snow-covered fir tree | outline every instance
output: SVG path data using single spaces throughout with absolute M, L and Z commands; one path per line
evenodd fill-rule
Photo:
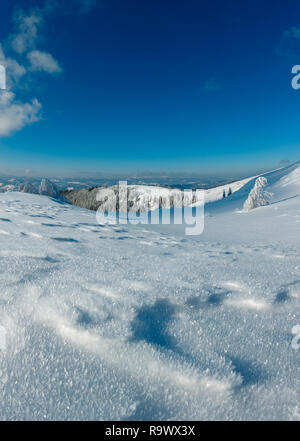
M 27 182 L 23 183 L 25 184 L 20 184 L 18 188 L 18 191 L 25 193 L 37 193 L 37 191 L 31 183 L 27 181 Z
M 44 179 L 43 178 L 39 187 L 39 194 L 41 195 L 45 195 L 54 198 L 59 199 L 60 197 L 59 191 L 56 186 L 55 184 L 54 184 L 49 180 L 45 178 Z
M 270 204 L 270 200 L 271 194 L 265 190 L 265 188 L 267 184 L 267 179 L 264 177 L 259 177 L 255 182 L 254 186 L 250 192 L 248 197 L 244 204 L 244 208 L 243 206 L 244 211 L 248 211 L 256 208 L 261 206 L 265 206 Z

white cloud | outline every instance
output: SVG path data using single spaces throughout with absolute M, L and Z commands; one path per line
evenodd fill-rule
M 35 50 L 28 53 L 27 56 L 30 62 L 30 70 L 33 71 L 44 71 L 50 73 L 58 73 L 62 71 L 62 70 L 58 63 L 50 53 L 42 52 L 38 50 Z
M 15 94 L 9 91 L 5 91 L 0 93 L 0 111 L 1 115 L 0 122 L 0 136 L 6 136 L 10 135 L 16 131 L 20 130 L 27 125 L 35 122 L 41 119 L 41 106 L 37 99 L 32 100 L 31 102 L 25 103 L 21 103 L 16 101 Z
M 31 10 L 28 14 L 21 10 L 14 14 L 13 21 L 14 28 L 5 45 L 5 53 L 0 42 L 0 64 L 5 67 L 7 80 L 6 85 L 6 91 L 1 91 L 0 96 L 0 137 L 8 136 L 30 124 L 40 121 L 42 106 L 36 98 L 30 100 L 19 100 L 17 94 L 21 88 L 28 92 L 32 84 L 30 74 L 32 70 L 46 71 L 48 73 L 53 73 L 61 70 L 57 62 L 51 54 L 36 50 L 36 46 L 42 42 L 41 33 L 43 27 L 45 15 L 50 12 L 50 7 L 45 6 L 42 10 L 37 8 Z M 6 56 L 7 52 L 10 56 Z
M 35 47 L 36 41 L 37 41 L 39 28 L 41 27 L 43 19 L 42 14 L 35 12 L 29 15 L 24 15 L 23 11 L 19 11 L 14 20 L 16 31 L 11 38 L 11 46 L 17 53 L 22 54 L 27 51 Z
M 10 39 L 11 48 L 22 57 L 27 57 L 30 63 L 29 69 L 31 70 L 44 71 L 50 73 L 60 72 L 61 69 L 58 63 L 51 54 L 37 49 L 37 46 L 40 46 L 43 41 L 42 31 L 43 29 L 45 17 L 52 13 L 57 5 L 55 1 L 51 0 L 52 1 L 46 1 L 43 8 L 38 8 L 32 9 L 27 15 L 21 10 L 14 14 L 13 21 L 15 30 Z
M 28 93 L 33 84 L 31 75 L 33 71 L 37 71 L 50 74 L 61 72 L 62 70 L 58 62 L 48 51 L 41 50 L 44 42 L 43 34 L 45 19 L 52 14 L 66 14 L 87 13 L 97 2 L 97 0 L 73 0 L 72 8 L 70 5 L 70 0 L 46 0 L 42 6 L 33 8 L 26 12 L 20 9 L 13 15 L 13 28 L 12 33 L 8 38 L 5 45 L 5 53 L 0 42 L 0 64 L 6 68 L 6 91 L 0 91 L 0 137 L 8 136 L 17 131 L 23 129 L 26 125 L 31 124 L 40 120 L 42 107 L 37 99 L 21 101 L 16 94 L 22 89 Z
M 26 74 L 26 70 L 24 66 L 20 64 L 17 60 L 10 58 L 6 58 L 1 44 L 0 42 L 0 63 L 6 70 L 6 74 L 7 78 L 8 88 L 10 88 L 12 84 L 18 82 L 20 78 Z

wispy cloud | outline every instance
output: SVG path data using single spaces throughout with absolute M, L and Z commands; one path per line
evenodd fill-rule
M 276 53 L 281 56 L 285 56 L 292 57 L 299 56 L 300 52 L 300 25 L 296 25 L 298 26 L 292 26 L 288 29 L 283 32 L 280 40 L 279 43 L 276 48 Z
M 51 54 L 41 52 L 36 49 L 40 42 L 44 24 L 44 20 L 48 8 L 42 9 L 35 8 L 26 13 L 22 9 L 15 12 L 12 20 L 13 28 L 12 32 L 4 44 L 5 49 L 0 43 L 0 63 L 6 68 L 7 84 L 7 90 L 0 93 L 0 110 L 1 114 L 0 127 L 0 136 L 8 136 L 15 132 L 20 130 L 26 126 L 40 120 L 42 116 L 42 106 L 36 97 L 26 101 L 18 99 L 19 88 L 29 84 L 30 78 L 30 73 L 35 70 L 44 71 L 48 73 L 53 73 L 61 70 L 58 63 Z
M 13 50 L 20 54 L 22 54 L 27 51 L 35 47 L 38 38 L 38 34 L 40 29 L 42 25 L 43 18 L 43 14 L 38 10 L 34 11 L 29 15 L 25 15 L 23 11 L 19 10 L 17 14 L 15 14 L 14 20 L 14 26 L 16 30 L 11 37 L 11 46 Z
M 88 12 L 97 4 L 97 0 L 79 0 L 80 5 L 81 7 L 81 11 L 84 13 Z
M 45 42 L 44 36 L 46 20 L 56 14 L 62 14 L 85 13 L 89 12 L 92 7 L 96 5 L 97 0 L 73 0 L 71 9 L 69 0 L 46 0 L 42 6 L 34 7 L 27 11 L 19 9 L 14 12 L 12 19 L 12 31 L 5 42 L 0 43 L 0 64 L 6 68 L 7 90 L 0 92 L 0 110 L 1 114 L 0 125 L 0 137 L 8 136 L 30 124 L 39 121 L 42 116 L 42 106 L 37 98 L 32 97 L 26 101 L 18 99 L 19 90 L 27 86 L 32 85 L 32 73 L 37 72 L 48 74 L 56 74 L 62 72 L 61 64 L 57 61 L 53 54 L 44 48 Z
M 30 62 L 30 70 L 33 71 L 44 71 L 50 73 L 58 73 L 62 71 L 62 69 L 59 65 L 58 63 L 50 53 L 42 52 L 38 50 L 35 50 L 28 53 L 27 57 Z
M 293 26 L 289 29 L 284 32 L 284 36 L 287 37 L 291 38 L 300 39 L 300 25 L 296 26 Z
M 6 68 L 9 81 L 9 87 L 11 88 L 13 84 L 18 82 L 22 76 L 23 77 L 26 73 L 26 68 L 15 59 L 11 58 L 5 56 L 1 43 L 0 44 L 0 64 Z
M 216 78 L 211 77 L 205 81 L 202 87 L 202 92 L 206 94 L 212 93 L 216 92 L 220 90 L 220 84 L 214 79 Z
M 29 124 L 33 123 L 37 121 L 41 118 L 41 105 L 36 98 L 29 102 L 26 103 L 22 102 L 18 102 L 14 93 L 8 91 L 0 92 L 0 111 L 1 115 L 0 122 L 0 135 L 5 136 L 9 135 L 14 132 L 20 130 Z

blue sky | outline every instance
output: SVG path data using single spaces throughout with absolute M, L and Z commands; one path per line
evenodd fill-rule
M 1 170 L 29 170 L 65 174 L 86 171 L 132 171 L 140 169 L 221 173 L 235 171 L 246 173 L 251 170 L 274 167 L 283 159 L 298 160 L 300 140 L 300 90 L 296 91 L 291 88 L 292 66 L 300 63 L 300 4 L 299 0 L 242 2 L 238 0 L 218 0 L 214 2 L 203 0 L 121 0 L 23 1 L 1 0 L 0 33 L 2 64 L 7 65 L 8 91 L 0 91 L 0 134 Z

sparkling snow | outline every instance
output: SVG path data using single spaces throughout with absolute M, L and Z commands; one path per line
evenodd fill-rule
M 95 213 L 43 196 L 20 193 L 5 193 L 0 195 L 0 324 L 6 332 L 6 350 L 0 350 L 0 415 L 2 420 L 88 420 L 191 419 L 226 420 L 273 419 L 300 420 L 300 352 L 292 344 L 300 317 L 300 164 L 265 175 L 272 195 L 271 205 L 244 213 L 241 208 L 256 180 L 247 181 L 228 198 L 207 204 L 204 235 L 198 236 L 184 236 L 184 226 L 118 225 L 98 226 Z M 211 189 L 210 200 L 215 199 Z

